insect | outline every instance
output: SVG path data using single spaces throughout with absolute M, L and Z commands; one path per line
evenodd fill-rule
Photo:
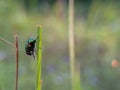
M 35 52 L 35 49 L 36 39 L 33 38 L 29 38 L 26 42 L 25 46 L 25 50 L 26 54 L 31 56 L 32 54 L 35 59 L 35 54 L 34 56 Z

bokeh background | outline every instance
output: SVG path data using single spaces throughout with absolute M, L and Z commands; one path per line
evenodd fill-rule
M 40 23 L 43 27 L 43 50 L 42 73 L 42 77 L 43 83 L 42 90 L 71 90 L 70 77 L 69 44 L 68 46 L 69 41 L 68 34 L 68 0 L 0 0 L 0 37 L 1 37 L 13 43 L 14 43 L 14 35 L 18 33 L 19 39 L 19 81 L 19 90 L 35 90 L 36 78 L 36 62 L 33 57 L 26 55 L 24 49 L 26 40 L 30 37 L 36 37 L 36 26 Z M 78 74 L 80 78 L 82 90 L 120 90 L 120 68 L 119 64 L 120 58 L 120 6 L 120 0 L 75 0 L 74 9 L 74 26 L 75 44 L 76 72 L 80 73 Z M 14 90 L 15 76 L 15 49 L 8 45 L 0 41 L 0 90 Z

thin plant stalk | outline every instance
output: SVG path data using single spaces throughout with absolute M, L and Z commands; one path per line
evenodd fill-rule
M 71 79 L 71 86 L 72 90 L 81 90 L 80 77 L 80 68 L 79 71 L 76 72 L 75 69 L 75 65 L 76 67 L 75 62 L 75 52 L 74 47 L 75 49 L 74 40 L 74 0 L 69 0 L 69 15 L 68 13 L 69 17 L 69 50 L 70 64 Z
M 18 44 L 18 37 L 19 36 L 15 35 L 15 39 L 16 51 L 16 75 L 15 86 L 15 90 L 18 90 L 18 62 L 19 55 L 18 51 L 19 53 Z
M 37 35 L 38 33 L 37 38 L 37 81 L 36 90 L 41 90 L 42 85 L 40 84 L 42 84 L 41 81 L 41 75 L 42 61 L 42 27 L 41 26 L 37 26 L 38 31 Z
M 16 50 L 16 72 L 15 85 L 15 90 L 18 90 L 18 60 L 19 56 L 18 53 L 19 55 L 18 51 L 19 53 L 18 46 L 18 37 L 19 36 L 15 35 L 15 45 L 12 43 L 0 37 L 0 41 L 1 41 L 9 45 L 10 46 L 14 47 Z
M 71 86 L 72 90 L 75 90 L 75 77 L 74 79 L 75 75 L 75 59 L 74 46 L 74 0 L 69 0 L 69 15 L 68 13 L 69 17 L 69 53 L 70 61 L 70 65 L 71 79 Z
M 10 46 L 15 47 L 13 48 L 17 47 L 12 43 L 0 37 L 0 41 L 1 41 L 9 45 Z

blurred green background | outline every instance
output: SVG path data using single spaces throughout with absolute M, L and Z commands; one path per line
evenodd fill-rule
M 43 54 L 42 77 L 43 83 L 42 90 L 71 90 L 70 79 L 69 53 L 68 36 L 68 0 L 0 0 L 0 37 L 4 38 L 10 42 L 14 43 L 14 35 L 18 33 L 19 39 L 19 51 L 20 49 L 19 56 L 19 90 L 35 90 L 36 76 L 36 62 L 33 57 L 26 55 L 24 49 L 26 40 L 30 37 L 36 37 L 36 26 L 40 23 L 43 27 Z M 74 19 L 75 17 L 74 23 L 75 27 L 74 31 L 75 37 L 75 48 L 76 68 L 76 72 L 80 73 L 82 88 L 82 90 L 120 90 L 120 68 L 119 64 L 120 58 L 120 37 L 119 33 L 120 33 L 120 0 L 75 0 L 74 9 Z M 15 49 L 11 47 L 0 41 L 0 90 L 14 90 L 15 76 Z M 118 62 L 117 67 L 116 64 L 112 66 L 111 64 L 115 58 Z

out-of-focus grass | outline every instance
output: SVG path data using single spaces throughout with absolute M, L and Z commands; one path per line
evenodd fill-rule
M 53 9 L 48 9 L 47 13 L 36 12 L 32 13 L 32 11 L 28 16 L 23 8 L 17 4 L 12 3 L 5 0 L 1 0 L 2 2 L 0 6 L 0 28 L 1 26 L 0 32 L 0 36 L 5 38 L 14 43 L 13 37 L 16 32 L 19 36 L 20 55 L 19 81 L 19 90 L 32 90 L 35 88 L 36 76 L 36 63 L 34 62 L 32 57 L 25 55 L 24 46 L 26 39 L 31 36 L 36 36 L 35 26 L 39 23 L 43 25 L 44 29 L 43 34 L 43 69 L 43 73 L 42 77 L 44 81 L 43 84 L 43 90 L 70 90 L 70 75 L 69 68 L 68 45 L 68 32 L 67 11 L 63 11 L 64 15 L 62 19 L 54 13 Z M 114 69 L 110 67 L 112 59 L 117 57 L 119 60 L 120 46 L 120 24 L 119 26 L 120 21 L 119 2 L 113 2 L 109 1 L 105 2 L 104 1 L 98 2 L 95 0 L 94 1 L 89 8 L 87 8 L 89 12 L 85 11 L 84 6 L 80 8 L 75 8 L 76 12 L 75 13 L 75 41 L 76 63 L 81 65 L 81 81 L 83 90 L 120 90 L 119 83 L 119 74 L 118 69 Z M 14 86 L 14 63 L 14 53 L 8 53 L 5 59 L 0 61 L 0 87 L 3 90 L 9 90 L 9 89 L 13 90 Z M 0 42 L 0 51 L 8 52 L 13 51 L 6 46 Z M 84 11 L 88 13 L 82 13 L 79 11 Z M 9 74 L 9 79 L 8 77 Z

